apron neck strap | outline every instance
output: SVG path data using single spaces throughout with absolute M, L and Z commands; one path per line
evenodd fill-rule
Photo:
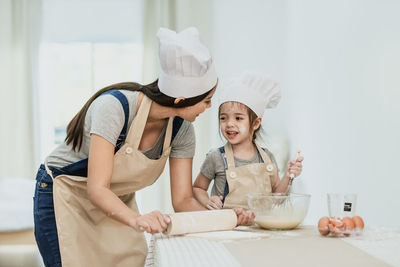
M 234 158 L 233 153 L 232 147 L 230 143 L 228 142 L 227 142 L 224 147 L 225 151 L 225 156 L 227 160 L 228 168 L 234 168 L 235 166 Z
M 132 144 L 133 149 L 137 149 L 140 143 L 141 138 L 143 133 L 150 109 L 152 102 L 146 95 L 143 95 L 142 101 L 140 105 L 139 109 L 133 121 L 128 133 L 126 140 L 127 143 Z
M 264 163 L 266 164 L 270 164 L 272 163 L 269 157 L 266 153 L 259 145 L 255 143 L 256 147 L 258 150 L 260 155 L 263 160 Z
M 163 148 L 163 153 L 169 147 L 171 142 L 172 132 L 173 126 L 172 128 L 173 118 L 170 117 L 168 121 L 168 123 L 165 136 Z
M 150 110 L 152 102 L 150 98 L 143 94 L 142 102 L 129 130 L 126 140 L 127 143 L 132 145 L 132 148 L 138 149 L 144 130 Z M 163 151 L 165 151 L 169 146 L 171 140 L 172 132 L 172 123 L 173 119 L 169 118 L 164 141 Z

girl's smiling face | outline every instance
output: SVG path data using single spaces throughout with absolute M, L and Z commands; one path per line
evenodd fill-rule
M 220 129 L 224 137 L 227 141 L 233 145 L 240 144 L 244 142 L 251 142 L 252 140 L 253 131 L 259 127 L 261 122 L 261 118 L 257 118 L 252 128 L 250 125 L 250 121 L 248 109 L 246 105 L 236 102 L 226 102 L 221 105 L 219 115 Z

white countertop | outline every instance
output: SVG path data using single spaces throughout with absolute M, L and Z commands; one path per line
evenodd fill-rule
M 352 245 L 394 266 L 400 266 L 400 227 L 378 227 L 370 228 L 372 227 L 367 227 L 361 236 L 357 236 L 341 239 Z
M 340 239 L 351 245 L 347 247 L 354 249 L 352 246 L 358 248 L 363 255 L 374 258 L 384 266 L 400 266 L 400 228 L 388 228 L 382 227 L 368 228 L 364 229 L 362 235 L 340 238 L 320 236 L 316 228 L 312 226 L 303 226 L 298 229 L 287 231 L 269 231 L 254 227 L 238 227 L 233 231 L 227 231 L 203 233 L 172 237 L 159 234 L 151 236 L 148 256 L 145 267 L 160 266 L 220 266 L 243 266 L 239 261 L 237 255 L 233 255 L 226 247 L 235 247 L 247 246 L 251 243 L 244 241 L 250 241 L 266 239 L 271 240 L 278 240 L 286 242 L 290 242 L 297 239 L 307 237 L 309 242 L 313 242 L 310 238 L 320 242 L 323 238 L 334 240 Z M 334 251 L 330 251 L 331 258 L 340 263 L 340 255 L 336 255 Z M 340 266 L 351 266 L 345 263 Z M 289 250 L 288 255 L 294 254 Z

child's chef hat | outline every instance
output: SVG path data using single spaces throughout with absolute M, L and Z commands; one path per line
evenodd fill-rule
M 159 42 L 159 55 L 161 68 L 159 76 L 158 85 L 161 92 L 171 97 L 181 97 L 188 98 L 201 95 L 212 89 L 217 84 L 217 75 L 215 71 L 212 58 L 208 50 L 201 40 L 198 30 L 194 27 L 190 27 L 178 33 L 174 31 L 164 28 L 160 28 L 157 34 Z
M 279 84 L 268 76 L 267 76 L 255 71 L 247 71 L 240 76 L 230 80 L 224 87 L 220 100 L 220 105 L 226 102 L 232 101 L 244 104 L 256 113 L 258 117 L 262 117 L 265 109 L 269 108 L 273 108 L 279 103 L 281 96 L 281 90 Z

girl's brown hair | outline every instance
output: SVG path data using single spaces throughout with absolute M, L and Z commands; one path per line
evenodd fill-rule
M 163 106 L 174 107 L 178 108 L 192 106 L 202 101 L 214 88 L 211 89 L 207 92 L 201 95 L 190 98 L 185 99 L 174 105 L 175 98 L 166 95 L 161 92 L 158 87 L 158 80 L 155 81 L 146 85 L 142 85 L 138 83 L 132 82 L 124 82 L 110 85 L 98 91 L 89 99 L 78 113 L 74 117 L 69 123 L 67 127 L 67 134 L 65 140 L 66 144 L 68 145 L 72 143 L 72 149 L 75 151 L 79 151 L 81 148 L 83 140 L 83 136 L 84 124 L 87 111 L 90 105 L 96 98 L 102 94 L 107 91 L 114 90 L 118 90 L 139 91 L 143 93 L 155 102 Z
M 256 119 L 258 118 L 257 114 L 255 112 L 245 105 L 239 102 L 234 101 L 230 101 L 230 103 L 238 105 L 247 109 L 247 113 L 249 117 L 250 132 L 254 131 L 253 132 L 252 137 L 252 142 L 254 143 L 257 136 L 257 134 L 260 130 L 261 128 L 261 124 L 257 129 L 253 131 L 252 128 Z M 221 109 L 222 105 L 226 103 L 224 103 L 219 106 L 218 114 L 220 117 Z M 218 120 L 219 126 L 220 128 L 220 120 Z

